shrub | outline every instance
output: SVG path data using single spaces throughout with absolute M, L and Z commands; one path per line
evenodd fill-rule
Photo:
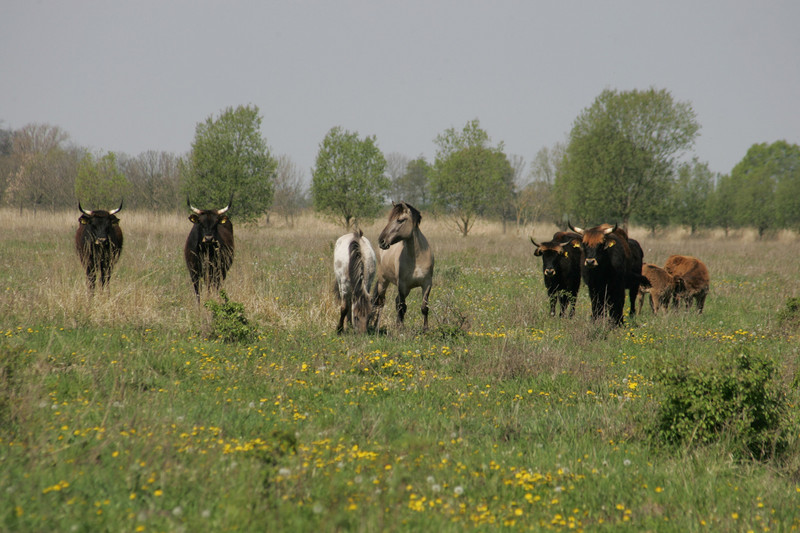
M 740 346 L 730 353 L 722 354 L 713 361 L 702 361 L 662 369 L 658 379 L 661 393 L 659 409 L 653 434 L 659 441 L 675 445 L 706 444 L 725 439 L 734 444 L 734 455 L 741 457 L 749 456 L 760 460 L 775 455 L 786 446 L 787 406 L 785 394 L 776 378 L 775 363 L 764 353 L 751 353 L 748 346 Z
M 230 301 L 227 294 L 224 290 L 220 290 L 220 296 L 223 302 L 219 303 L 213 300 L 208 300 L 204 305 L 212 312 L 212 320 L 210 337 L 219 337 L 225 342 L 245 342 L 254 338 L 257 334 L 256 329 L 250 325 L 244 314 L 244 305 L 240 303 Z
M 800 297 L 791 297 L 787 299 L 785 307 L 779 311 L 777 317 L 782 327 L 793 328 L 800 326 Z

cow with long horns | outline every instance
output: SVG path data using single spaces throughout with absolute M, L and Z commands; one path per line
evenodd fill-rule
M 594 320 L 606 315 L 615 326 L 622 325 L 626 288 L 630 290 L 631 315 L 635 315 L 635 300 L 641 285 L 649 286 L 649 281 L 641 275 L 641 268 L 643 255 L 639 243 L 635 241 L 629 242 L 627 234 L 623 229 L 606 224 L 585 230 L 571 225 L 569 229 L 582 236 L 581 247 L 583 254 L 582 277 L 588 289 L 592 308 L 592 316 Z
M 112 271 L 121 254 L 123 243 L 123 234 L 116 214 L 122 209 L 122 201 L 118 208 L 110 211 L 102 210 L 84 210 L 79 201 L 79 209 L 82 213 L 79 219 L 79 225 L 75 237 L 76 250 L 86 273 L 87 281 L 90 291 L 94 291 L 98 275 L 102 290 L 110 279 Z
M 234 243 L 233 226 L 227 213 L 231 205 L 231 201 L 222 209 L 201 210 L 193 206 L 187 197 L 187 204 L 191 212 L 189 219 L 193 224 L 185 245 L 184 254 L 185 261 L 190 274 L 195 293 L 199 302 L 201 281 L 207 289 L 218 291 L 222 282 L 225 278 L 234 258 Z
M 564 316 L 569 306 L 569 317 L 574 316 L 576 301 L 581 279 L 581 236 L 571 232 L 558 232 L 553 235 L 552 240 L 539 244 L 530 236 L 531 243 L 535 246 L 534 255 L 542 258 L 542 269 L 544 277 L 544 281 L 549 297 L 551 316 L 556 316 L 556 305 L 560 304 L 559 316 Z

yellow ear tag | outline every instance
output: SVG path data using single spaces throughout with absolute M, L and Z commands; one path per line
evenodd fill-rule
M 565 258 L 566 257 L 568 257 L 568 253 L 566 250 L 564 253 Z
M 615 245 L 615 241 L 610 241 L 608 245 L 609 248 Z
M 573 247 L 578 248 L 580 248 L 580 243 L 576 243 L 578 242 L 574 243 L 573 242 Z

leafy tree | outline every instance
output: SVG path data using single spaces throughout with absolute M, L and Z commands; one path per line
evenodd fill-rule
M 797 195 L 800 190 L 800 147 L 788 144 L 785 140 L 769 144 L 765 143 L 752 145 L 743 159 L 734 168 L 730 174 L 737 190 L 733 204 L 736 223 L 741 226 L 754 226 L 762 237 L 766 230 L 784 226 L 796 226 L 800 221 L 800 199 Z
M 503 142 L 496 147 L 491 146 L 488 134 L 481 128 L 478 120 L 474 119 L 466 124 L 460 133 L 451 127 L 435 139 L 438 149 L 433 171 L 430 180 L 431 195 L 434 205 L 452 216 L 458 229 L 464 237 L 468 234 L 478 216 L 503 215 L 510 204 L 513 188 L 514 170 L 503 151 Z
M 273 199 L 273 180 L 277 165 L 260 130 L 262 120 L 258 106 L 227 107 L 216 120 L 211 116 L 197 126 L 192 149 L 182 169 L 183 191 L 200 208 L 216 208 L 225 206 L 230 198 L 234 197 L 233 212 L 244 221 L 251 221 L 267 213 Z
M 503 152 L 479 146 L 472 146 L 460 150 L 452 154 L 444 161 L 439 164 L 432 181 L 432 194 L 436 205 L 442 208 L 453 217 L 457 227 L 464 237 L 468 234 L 478 216 L 496 214 L 507 202 L 510 197 L 513 169 Z
M 736 185 L 730 175 L 722 175 L 718 179 L 714 188 L 709 198 L 709 209 L 708 209 L 710 224 L 719 226 L 723 228 L 727 237 L 730 229 L 736 225 L 736 222 L 733 209 L 735 199 L 738 193 Z
M 671 193 L 670 210 L 673 222 L 688 227 L 693 235 L 699 226 L 707 226 L 711 224 L 710 200 L 713 190 L 715 177 L 709 168 L 707 163 L 701 162 L 695 157 L 692 162 L 679 165 L 677 173 L 677 178 L 673 183 L 673 187 Z
M 315 167 L 312 171 L 312 194 L 315 211 L 327 214 L 349 229 L 355 221 L 373 219 L 379 213 L 390 186 L 390 180 L 384 175 L 386 160 L 377 145 L 375 135 L 359 139 L 357 132 L 348 132 L 337 126 L 328 132 L 320 145 Z
M 87 153 L 80 162 L 75 183 L 75 193 L 82 205 L 86 209 L 109 209 L 116 208 L 130 192 L 130 183 L 117 164 L 117 158 L 114 152 L 109 152 L 98 158 Z
M 403 173 L 392 182 L 391 195 L 394 200 L 403 200 L 420 209 L 428 207 L 430 203 L 429 184 L 430 175 L 432 171 L 431 165 L 421 156 L 416 159 L 407 162 Z
M 636 90 L 624 92 L 605 90 L 597 97 L 592 105 L 581 112 L 571 130 L 564 163 L 559 170 L 556 181 L 557 197 L 563 210 L 573 218 L 586 223 L 620 219 L 626 227 L 633 214 L 646 213 L 645 208 L 653 202 L 666 201 L 669 184 L 678 157 L 692 146 L 699 129 L 691 104 L 674 101 L 669 91 L 652 89 L 645 91 Z

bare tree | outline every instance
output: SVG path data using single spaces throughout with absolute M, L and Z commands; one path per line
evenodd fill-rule
M 179 157 L 171 153 L 154 151 L 146 151 L 133 158 L 121 156 L 118 164 L 132 186 L 132 193 L 130 201 L 125 203 L 133 207 L 164 211 L 172 210 L 179 206 L 183 207 L 180 196 L 180 180 Z
M 274 194 L 272 208 L 272 212 L 284 217 L 287 226 L 293 227 L 295 217 L 308 202 L 307 187 L 302 170 L 294 163 L 288 155 L 282 155 L 277 158 L 278 164 L 274 182 Z
M 39 206 L 48 206 L 52 209 L 67 202 L 70 196 L 71 185 L 74 183 L 77 170 L 77 159 L 83 151 L 67 146 L 68 134 L 58 127 L 45 124 L 29 124 L 14 133 L 12 141 L 10 177 L 6 194 L 8 201 L 19 206 L 20 212 L 25 207 L 31 207 L 35 213 Z
M 406 156 L 397 152 L 393 152 L 386 155 L 386 165 L 385 174 L 389 179 L 391 183 L 390 190 L 390 199 L 394 201 L 407 200 L 404 196 L 405 191 L 402 185 L 402 178 L 405 176 L 410 159 Z

